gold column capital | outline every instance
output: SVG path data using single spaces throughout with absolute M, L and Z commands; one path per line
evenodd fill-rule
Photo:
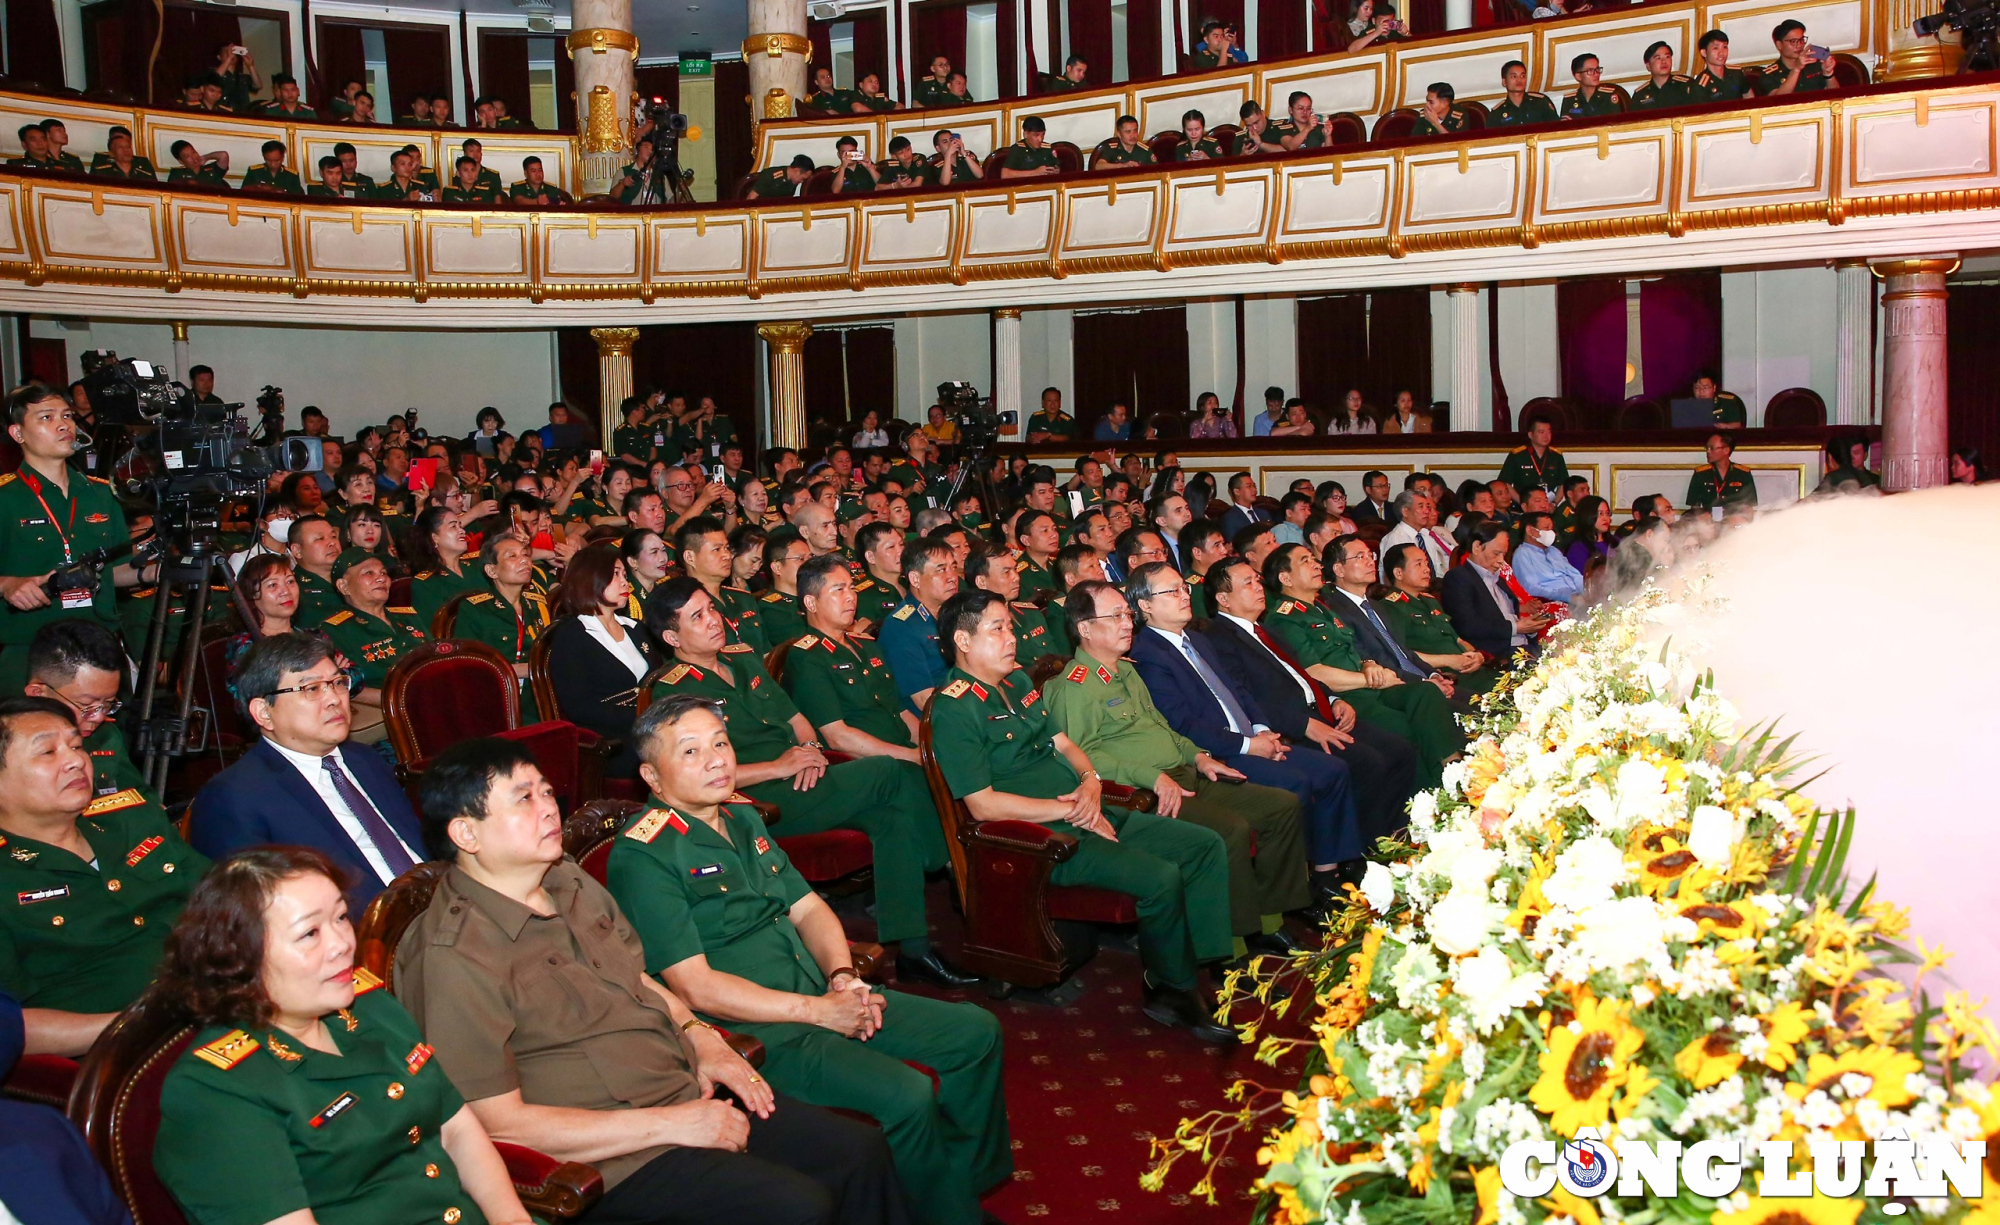
M 1000 319 L 1021 320 L 1023 311 L 1019 308 L 999 308 L 994 311 L 995 318 Z
M 752 35 L 744 39 L 741 45 L 741 53 L 746 59 L 760 53 L 772 58 L 778 58 L 787 53 L 799 54 L 810 62 L 813 50 L 812 42 L 807 36 L 789 32 L 767 32 Z
M 1487 287 L 1482 283 L 1452 283 L 1444 287 L 1448 294 L 1463 294 L 1476 293 Z
M 599 357 L 630 357 L 639 334 L 639 329 L 635 327 L 607 327 L 591 329 L 590 334 L 596 344 Z
M 171 333 L 171 338 L 174 343 L 187 343 L 189 339 L 189 325 L 184 321 L 174 321 L 170 323 Z
M 1961 267 L 1961 260 L 1955 256 L 1936 256 L 1874 261 L 1869 262 L 1870 271 L 1879 279 L 1886 280 L 1893 277 L 1921 275 L 1950 275 Z
M 635 61 L 639 54 L 639 40 L 632 31 L 607 28 L 587 28 L 572 31 L 567 37 L 565 46 L 572 60 L 580 49 L 600 54 L 613 50 L 621 50 L 629 53 Z
M 811 323 L 800 322 L 772 322 L 760 323 L 757 328 L 758 335 L 778 354 L 793 354 L 802 352 L 804 344 L 814 331 Z

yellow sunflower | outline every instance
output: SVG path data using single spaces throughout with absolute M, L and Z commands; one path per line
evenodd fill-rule
M 1762 1061 L 1771 1068 L 1781 1072 L 1787 1070 L 1797 1058 L 1796 1045 L 1815 1029 L 1815 1017 L 1802 1002 L 1793 1001 L 1782 1005 L 1769 1014 L 1761 1017 L 1768 1048 Z
M 1865 1078 L 1869 1088 L 1860 1096 L 1889 1108 L 1901 1107 L 1914 1100 L 1914 1095 L 1904 1086 L 1907 1075 L 1922 1070 L 1922 1063 L 1914 1054 L 1879 1045 L 1844 1052 L 1836 1059 L 1822 1053 L 1813 1054 L 1807 1063 L 1804 1081 L 1787 1084 L 1786 1092 L 1799 1101 L 1814 1089 L 1833 1090 L 1839 1081 L 1851 1074 Z
M 1629 842 L 1627 856 L 1640 886 L 1648 895 L 1658 896 L 1664 893 L 1686 874 L 1696 869 L 1699 861 L 1685 846 L 1687 834 L 1686 829 L 1650 826 L 1636 833 Z
M 1986 1147 L 1986 1153 L 1983 1164 L 1986 1191 L 1992 1192 L 1980 1206 L 1980 1211 L 1988 1216 L 1985 1225 L 2000 1225 L 2000 1092 L 1985 1091 L 1983 1101 L 1961 1086 L 1958 1095 L 1960 1104 L 1976 1112 Z
M 1473 1225 L 1497 1225 L 1499 1214 L 1499 1198 L 1503 1190 L 1500 1169 L 1496 1166 L 1474 1167 L 1473 1174 L 1478 1206 L 1478 1215 Z
M 1701 898 L 1698 893 L 1690 894 L 1690 882 L 1684 882 L 1679 897 L 1694 899 L 1682 906 L 1679 912 L 1682 917 L 1695 922 L 1704 936 L 1712 934 L 1725 941 L 1760 936 L 1769 919 L 1761 908 L 1743 898 L 1728 902 L 1713 902 Z
M 1541 1205 L 1550 1209 L 1553 1213 L 1569 1217 L 1579 1225 L 1601 1225 L 1601 1218 L 1592 1201 L 1575 1195 L 1558 1184 L 1549 1197 L 1538 1201 Z
M 1505 921 L 1508 926 L 1519 932 L 1524 939 L 1532 938 L 1540 917 L 1548 913 L 1551 907 L 1542 890 L 1543 883 L 1552 872 L 1554 855 L 1550 854 L 1536 854 L 1533 858 L 1532 870 L 1521 891 L 1515 908 Z
M 1734 1076 L 1743 1062 L 1744 1056 L 1735 1049 L 1737 1035 L 1729 1028 L 1721 1028 L 1697 1038 L 1681 1050 L 1675 1057 L 1675 1069 L 1697 1090 L 1705 1089 Z
M 1539 1062 L 1540 1076 L 1528 1095 L 1537 1109 L 1550 1116 L 1550 1127 L 1560 1135 L 1572 1135 L 1583 1126 L 1601 1127 L 1608 1119 L 1613 1091 L 1624 1085 L 1631 1071 L 1630 1060 L 1644 1047 L 1644 1036 L 1626 1018 L 1627 1006 L 1616 1001 L 1600 1001 L 1586 991 L 1579 996 L 1572 1023 L 1553 1027 Z
M 1710 1225 L 1854 1225 L 1867 1202 L 1860 1198 L 1837 1200 L 1814 1193 L 1811 1197 L 1762 1199 L 1752 1196 L 1748 1206 L 1739 1212 L 1721 1208 L 1711 1215 Z

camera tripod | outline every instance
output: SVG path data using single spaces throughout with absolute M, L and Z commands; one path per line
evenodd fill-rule
M 202 635 L 212 583 L 219 582 L 230 590 L 247 624 L 255 625 L 255 618 L 234 591 L 225 556 L 211 536 L 195 535 L 185 550 L 177 550 L 161 535 L 160 567 L 144 650 L 139 662 L 138 725 L 136 748 L 142 759 L 142 773 L 154 793 L 163 795 L 171 759 L 188 753 L 187 730 L 195 702 L 197 677 L 201 676 Z M 188 592 L 183 633 L 169 679 L 169 690 L 179 695 L 172 713 L 154 714 L 168 629 L 177 593 Z M 209 675 L 207 701 L 230 700 L 225 689 L 219 700 L 214 690 L 219 679 Z

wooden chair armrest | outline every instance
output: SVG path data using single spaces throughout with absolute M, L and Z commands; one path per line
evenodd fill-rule
M 850 963 L 864 981 L 876 982 L 885 974 L 887 967 L 886 949 L 878 943 L 851 941 L 849 945 L 850 951 Z
M 1150 813 L 1156 811 L 1158 806 L 1158 795 L 1150 789 L 1126 786 L 1102 781 L 1102 798 L 1104 802 L 1133 811 Z
M 752 1035 L 726 1030 L 720 1030 L 729 1046 L 742 1058 L 754 1068 L 761 1067 L 765 1061 L 766 1049 L 761 1040 Z
M 571 1220 L 583 1215 L 602 1198 L 605 1188 L 602 1176 L 595 1168 L 584 1163 L 561 1161 L 525 1146 L 496 1141 L 495 1145 L 524 1206 L 537 1215 L 556 1220 Z
M 823 749 L 822 754 L 830 764 L 842 764 L 855 760 L 853 755 L 840 750 L 830 749 Z
M 1033 822 L 1013 820 L 993 820 L 973 823 L 963 834 L 968 845 L 975 848 L 983 846 L 1012 853 L 1025 853 L 1060 862 L 1070 858 L 1075 852 L 1078 840 L 1074 834 Z

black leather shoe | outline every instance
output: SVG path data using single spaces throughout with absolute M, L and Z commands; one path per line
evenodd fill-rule
M 1307 951 L 1307 947 L 1288 932 L 1281 930 L 1274 933 L 1266 933 L 1245 937 L 1245 943 L 1248 953 L 1254 956 L 1260 954 L 1287 957 Z
M 983 980 L 978 976 L 969 974 L 949 962 L 934 948 L 918 958 L 899 954 L 895 962 L 898 980 L 921 980 L 945 989 L 959 989 L 974 986 Z
M 1216 1022 L 1191 991 L 1155 987 L 1149 983 L 1145 988 L 1144 1015 L 1165 1027 L 1182 1029 L 1201 1041 L 1216 1045 L 1238 1045 L 1239 1040 L 1235 1031 Z

